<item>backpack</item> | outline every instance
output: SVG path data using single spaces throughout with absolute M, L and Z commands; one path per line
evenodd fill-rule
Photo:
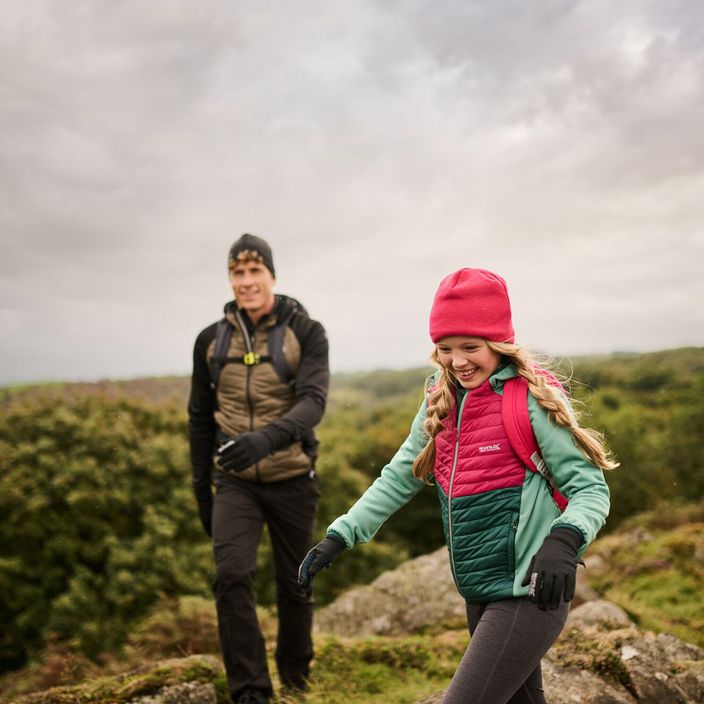
M 553 500 L 560 510 L 564 511 L 568 503 L 568 499 L 558 491 L 555 480 L 551 475 L 540 452 L 530 420 L 528 409 L 528 382 L 522 377 L 514 377 L 504 382 L 502 398 L 502 420 L 512 448 L 521 461 L 532 471 L 540 474 L 547 482 L 551 490 Z M 542 372 L 547 378 L 549 384 L 558 388 L 562 387 L 557 378 L 548 372 Z
M 216 392 L 219 377 L 223 367 L 228 363 L 240 363 L 250 366 L 262 363 L 271 363 L 281 381 L 288 385 L 293 385 L 295 380 L 283 350 L 283 343 L 285 330 L 291 319 L 298 309 L 294 308 L 281 320 L 268 330 L 268 355 L 260 355 L 252 352 L 249 337 L 245 332 L 245 340 L 248 350 L 243 356 L 232 357 L 228 356 L 233 326 L 225 317 L 219 321 L 216 330 L 214 354 L 210 362 L 211 389 Z M 236 315 L 243 330 L 246 330 L 244 322 L 237 311 Z

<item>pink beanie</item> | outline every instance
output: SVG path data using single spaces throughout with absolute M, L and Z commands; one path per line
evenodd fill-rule
M 489 271 L 476 268 L 463 268 L 444 278 L 437 289 L 430 314 L 430 336 L 434 343 L 445 337 L 457 335 L 480 337 L 497 342 L 514 342 L 514 332 L 511 320 L 511 310 L 506 283 L 502 277 Z

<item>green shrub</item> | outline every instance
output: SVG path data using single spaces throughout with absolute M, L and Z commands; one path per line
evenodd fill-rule
M 3 670 L 17 666 L 53 636 L 73 641 L 89 656 L 119 646 L 134 621 L 146 613 L 159 597 L 208 593 L 211 568 L 210 547 L 202 537 L 191 497 L 184 417 L 179 413 L 124 399 L 115 401 L 100 397 L 66 399 L 54 394 L 42 394 L 11 405 L 0 418 L 0 577 Z

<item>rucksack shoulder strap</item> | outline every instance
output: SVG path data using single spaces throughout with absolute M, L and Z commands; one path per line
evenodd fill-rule
M 502 420 L 510 442 L 514 451 L 525 465 L 533 471 L 537 471 L 537 456 L 542 461 L 537 443 L 532 428 L 528 411 L 528 383 L 521 377 L 514 377 L 504 382 L 502 400 Z
M 294 380 L 293 374 L 284 353 L 283 346 L 286 328 L 295 313 L 294 309 L 268 331 L 268 355 L 262 356 L 252 354 L 241 357 L 229 357 L 228 354 L 233 330 L 233 326 L 225 317 L 218 323 L 216 329 L 214 354 L 210 361 L 211 389 L 216 390 L 220 375 L 225 364 L 232 362 L 248 364 L 271 363 L 280 379 L 287 384 L 292 384 Z M 252 360 L 247 359 L 251 356 Z
M 211 388 L 216 389 L 221 371 L 226 362 L 229 349 L 233 326 L 227 319 L 224 318 L 218 322 L 216 329 L 214 353 L 210 363 Z
M 554 479 L 550 474 L 546 464 L 541 454 L 531 423 L 528 408 L 528 383 L 523 377 L 514 377 L 504 383 L 502 398 L 502 420 L 510 443 L 514 451 L 521 461 L 532 471 L 541 474 L 547 481 L 552 491 L 553 499 L 561 511 L 567 506 L 567 500 L 558 490 Z
M 289 364 L 284 353 L 284 339 L 286 329 L 296 311 L 295 309 L 291 311 L 280 321 L 268 331 L 268 352 L 273 367 L 282 382 L 290 385 L 294 383 L 294 378 Z

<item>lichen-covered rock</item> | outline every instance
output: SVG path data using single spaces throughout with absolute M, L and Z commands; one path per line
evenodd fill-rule
M 634 700 L 628 691 L 619 683 L 607 680 L 591 672 L 573 667 L 560 667 L 548 661 L 543 661 L 543 677 L 546 699 L 552 704 L 634 704 Z
M 117 676 L 88 681 L 76 686 L 57 687 L 15 699 L 11 704 L 103 704 L 193 704 L 214 704 L 217 700 L 215 681 L 219 678 L 222 672 L 222 665 L 215 657 L 204 655 L 194 655 L 189 657 L 164 660 L 150 663 L 140 668 Z
M 621 647 L 620 656 L 629 679 L 631 688 L 639 702 L 657 702 L 661 704 L 700 704 L 702 699 L 691 699 L 691 694 L 696 694 L 695 690 L 681 686 L 688 682 L 688 678 L 677 676 L 686 673 L 690 673 L 693 664 L 700 663 L 704 658 L 704 651 L 696 646 L 685 643 L 668 634 L 660 634 L 644 633 L 641 638 L 628 641 Z
M 567 626 L 574 625 L 578 623 L 590 625 L 595 625 L 601 623 L 622 626 L 627 626 L 634 625 L 625 611 L 617 605 L 611 602 L 604 600 L 598 599 L 593 601 L 589 601 L 572 609 L 568 617 Z
M 378 635 L 399 635 L 443 627 L 460 626 L 466 622 L 465 602 L 458 593 L 450 570 L 446 547 L 409 561 L 394 570 L 384 573 L 369 585 L 350 590 L 337 599 L 334 603 L 316 612 L 315 621 L 316 631 L 347 637 Z
M 546 698 L 553 704 L 702 704 L 704 700 L 704 650 L 667 634 L 654 634 L 641 631 L 614 605 L 606 602 L 589 609 L 590 603 L 574 610 L 575 617 L 543 660 L 543 670 Z M 440 704 L 443 692 L 423 700 L 421 704 Z
M 704 660 L 697 662 L 689 662 L 685 671 L 678 672 L 674 675 L 675 681 L 687 698 L 688 701 L 701 703 L 704 702 Z
M 560 668 L 546 661 L 543 666 L 544 684 L 546 699 L 552 704 L 635 704 L 633 697 L 620 685 L 608 682 L 594 674 L 577 668 Z M 421 700 L 418 704 L 441 704 L 445 693 L 441 691 Z
M 217 695 L 215 687 L 212 683 L 189 682 L 185 683 L 166 687 L 156 694 L 131 700 L 128 704 L 217 704 Z

